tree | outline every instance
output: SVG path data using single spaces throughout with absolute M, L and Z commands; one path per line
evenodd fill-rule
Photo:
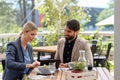
M 69 0 L 61 0 L 61 2 L 58 0 L 43 0 L 44 3 L 39 6 L 38 9 L 40 13 L 40 14 L 44 14 L 45 16 L 43 19 L 43 21 L 46 25 L 47 26 L 53 25 L 55 28 L 55 26 L 59 26 L 59 30 L 60 29 L 61 29 L 60 27 L 63 26 L 66 21 L 70 19 L 74 19 L 72 18 L 79 20 L 79 21 L 85 18 L 86 15 L 83 11 L 81 7 L 77 6 L 76 5 L 76 1 L 74 0 L 73 1 Z
M 114 13 L 114 1 L 113 0 L 109 3 L 109 7 L 105 9 L 102 11 L 101 12 L 98 17 L 97 20 L 98 22 L 113 15 Z
M 100 12 L 100 13 L 97 18 L 96 17 L 97 22 L 101 21 L 113 15 L 114 15 L 114 1 L 112 0 L 111 1 L 109 4 L 109 7 Z M 113 25 L 106 25 L 106 27 L 102 26 L 102 30 L 109 31 L 113 31 L 114 29 Z
M 12 5 L 14 4 L 8 2 L 5 0 L 0 0 L 0 33 L 8 33 L 13 32 L 17 32 L 20 30 L 15 26 L 17 26 L 16 21 L 16 17 L 14 15 L 14 10 Z M 13 28 L 14 28 L 14 29 L 13 30 Z
M 35 10 L 33 10 L 32 13 L 32 21 L 35 22 Z M 34 9 L 35 5 L 35 1 L 33 0 L 32 1 L 32 5 L 31 10 Z
M 42 4 L 38 6 L 38 9 L 41 15 L 42 13 L 44 16 L 43 20 L 42 21 L 43 25 L 45 25 L 43 26 L 49 28 L 47 29 L 51 31 L 51 35 L 54 31 L 55 34 L 55 37 L 57 37 L 57 41 L 62 33 L 63 34 L 62 30 L 63 30 L 65 22 L 70 19 L 76 19 L 80 21 L 83 19 L 85 19 L 87 15 L 86 14 L 82 9 L 81 7 L 77 6 L 77 0 L 37 0 L 38 2 L 36 3 L 40 3 Z M 51 38 L 53 36 L 52 34 Z M 52 39 L 54 39 L 53 37 Z M 52 41 L 51 39 L 50 41 Z

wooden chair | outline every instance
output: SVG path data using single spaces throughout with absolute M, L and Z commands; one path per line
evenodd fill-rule
M 96 55 L 97 47 L 97 40 L 93 40 L 92 43 L 91 50 L 94 57 Z
M 5 59 L 4 59 L 1 61 L 3 70 L 5 69 Z
M 97 40 L 93 40 L 92 42 L 91 51 L 94 57 L 95 56 L 101 55 L 101 54 L 103 50 L 99 49 L 100 45 L 96 44 L 99 42 Z
M 94 66 L 97 67 L 99 66 L 99 64 L 103 67 L 105 67 L 105 63 L 107 63 L 108 69 L 109 67 L 108 61 L 107 61 L 109 56 L 112 45 L 112 43 L 108 43 L 106 55 L 105 56 L 101 55 L 95 56 L 93 57 L 94 61 Z

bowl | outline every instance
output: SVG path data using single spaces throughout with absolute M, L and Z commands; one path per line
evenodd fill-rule
M 48 68 L 43 66 L 39 66 L 38 69 L 41 75 L 42 74 L 51 74 Z

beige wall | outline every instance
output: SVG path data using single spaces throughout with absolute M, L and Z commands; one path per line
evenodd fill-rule
M 114 58 L 114 62 L 115 66 L 114 73 L 115 80 L 120 80 L 120 0 L 114 0 L 115 4 L 115 20 L 114 24 L 115 22 L 114 36 L 114 47 L 115 45 L 114 49 L 115 53 Z

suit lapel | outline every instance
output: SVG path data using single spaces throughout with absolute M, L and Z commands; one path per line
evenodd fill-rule
M 18 41 L 19 47 L 18 49 L 20 49 L 20 54 L 17 55 L 20 55 L 21 60 L 24 62 L 24 53 L 22 49 L 21 41 L 19 37 Z
M 61 59 L 63 63 L 63 55 L 65 43 L 65 39 L 62 43 L 61 52 L 60 50 L 61 54 L 60 52 L 61 56 L 62 59 Z
M 71 60 L 73 60 L 75 52 L 79 47 L 78 48 L 79 44 L 79 38 L 77 36 L 77 40 L 76 38 L 75 43 L 73 47 L 72 52 Z

